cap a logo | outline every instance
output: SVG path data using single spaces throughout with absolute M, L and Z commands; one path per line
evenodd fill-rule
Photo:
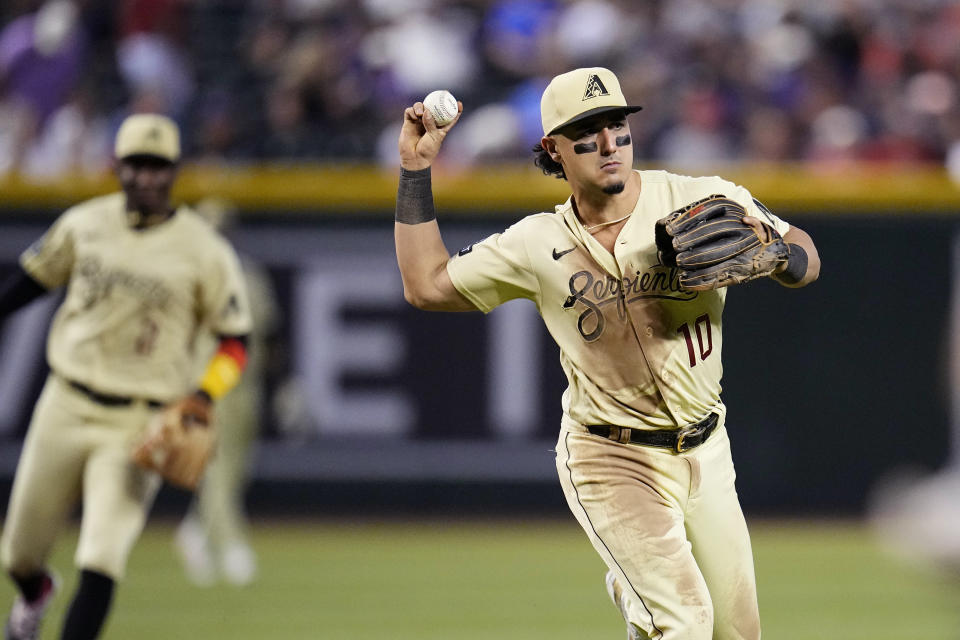
M 150 140 L 158 140 L 161 135 L 160 131 L 157 127 L 153 127 L 146 133 L 146 138 Z
M 236 294 L 231 294 L 221 313 L 221 317 L 225 318 L 240 312 L 240 306 Z
M 601 96 L 606 96 L 610 94 L 600 79 L 597 74 L 591 74 L 588 79 L 586 85 L 584 95 L 582 99 L 584 101 Z

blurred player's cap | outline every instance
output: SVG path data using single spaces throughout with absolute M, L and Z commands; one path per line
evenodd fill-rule
M 135 114 L 125 118 L 118 131 L 115 143 L 115 158 L 122 159 L 134 156 L 150 156 L 176 163 L 180 157 L 180 139 L 178 127 L 171 119 L 165 116 L 156 114 Z
M 600 67 L 591 68 L 580 68 L 554 77 L 545 90 L 541 99 L 541 116 L 544 135 L 550 135 L 568 125 L 606 111 L 622 111 L 627 114 L 637 112 L 643 107 L 628 105 L 616 76 L 610 70 Z

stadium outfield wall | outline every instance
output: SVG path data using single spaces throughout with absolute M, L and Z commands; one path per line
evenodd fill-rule
M 272 395 L 253 486 L 269 501 L 316 502 L 321 509 L 340 501 L 427 508 L 448 502 L 562 506 L 552 463 L 563 381 L 557 353 L 530 303 L 512 302 L 489 314 L 428 314 L 405 305 L 394 259 L 391 216 L 397 176 L 374 169 L 272 168 L 223 170 L 186 166 L 177 196 L 191 203 L 209 194 L 235 202 L 240 208 L 240 225 L 230 234 L 240 251 L 267 266 L 276 284 L 284 322 L 284 356 L 267 381 Z M 789 166 L 772 171 L 740 167 L 716 172 L 751 188 L 760 199 L 815 236 L 824 264 L 820 283 L 792 292 L 765 281 L 731 291 L 724 319 L 724 392 L 744 508 L 771 511 L 854 511 L 862 508 L 876 483 L 906 465 L 930 469 L 944 463 L 950 452 L 948 388 L 952 254 L 960 209 L 960 193 L 943 172 L 855 167 L 829 172 Z M 530 212 L 544 210 L 565 197 L 564 184 L 526 167 L 466 172 L 447 167 L 436 171 L 436 199 L 449 249 L 467 246 Z M 43 377 L 43 338 L 55 299 L 33 305 L 5 323 L 0 340 L 0 479 L 11 475 L 29 412 Z M 109 176 L 99 180 L 68 180 L 46 187 L 9 179 L 0 186 L 0 268 L 14 269 L 17 256 L 65 205 L 113 189 Z
M 773 210 L 828 211 L 835 213 L 909 212 L 950 213 L 960 212 L 960 188 L 942 168 L 889 164 L 741 165 L 670 169 L 689 175 L 719 175 L 747 187 Z M 398 172 L 370 166 L 297 165 L 258 166 L 189 165 L 182 168 L 175 195 L 190 203 L 212 194 L 230 201 L 246 212 L 274 211 L 296 216 L 350 216 L 379 218 L 392 211 Z M 537 169 L 527 164 L 468 169 L 449 164 L 435 167 L 434 190 L 441 209 L 451 215 L 480 212 L 499 217 L 515 215 L 516 211 L 538 211 L 566 198 L 568 193 L 562 180 L 544 179 Z M 116 188 L 111 175 L 72 176 L 40 181 L 10 175 L 0 178 L 0 216 L 27 210 L 54 210 Z

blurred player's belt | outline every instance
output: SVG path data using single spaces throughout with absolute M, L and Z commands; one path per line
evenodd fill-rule
M 705 442 L 718 425 L 719 415 L 712 412 L 708 417 L 697 423 L 673 430 L 647 430 L 607 425 L 585 425 L 591 434 L 599 436 L 625 444 L 635 444 L 670 449 L 678 453 L 690 450 Z
M 163 407 L 164 403 L 154 400 L 111 395 L 102 393 L 92 389 L 82 383 L 71 380 L 66 380 L 70 387 L 82 393 L 95 402 L 102 405 L 112 407 L 122 407 L 129 406 L 138 402 L 143 402 L 149 407 L 153 409 L 158 409 Z

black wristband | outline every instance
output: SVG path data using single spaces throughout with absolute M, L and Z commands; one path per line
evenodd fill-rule
M 412 225 L 428 222 L 436 218 L 433 199 L 430 167 L 419 170 L 408 170 L 401 167 L 397 196 L 395 214 L 395 220 L 400 223 Z
M 801 281 L 806 274 L 808 263 L 808 256 L 805 250 L 799 244 L 789 244 L 790 255 L 789 255 L 786 268 L 778 274 L 778 279 L 785 284 L 795 284 Z

